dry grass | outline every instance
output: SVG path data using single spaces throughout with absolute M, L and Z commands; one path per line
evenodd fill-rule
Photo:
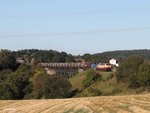
M 41 100 L 20 100 L 16 101 L 11 100 L 5 101 L 0 100 L 0 113 L 150 113 L 150 95 L 146 94 L 148 95 L 144 95 L 120 96 L 116 96 L 92 97 L 83 98 L 63 99 L 59 99 Z

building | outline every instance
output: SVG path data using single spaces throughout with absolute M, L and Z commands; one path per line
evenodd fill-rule
M 111 59 L 109 62 L 112 66 L 119 67 L 119 61 L 115 59 Z

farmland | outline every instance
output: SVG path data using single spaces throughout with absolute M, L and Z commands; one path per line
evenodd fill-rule
M 92 97 L 77 98 L 69 99 L 51 99 L 47 100 L 43 99 L 39 100 L 4 100 L 6 101 L 1 100 L 0 103 L 0 113 L 149 113 L 150 111 L 150 95 L 148 94 L 144 94 L 146 95 L 140 95 L 120 96 L 112 96 Z

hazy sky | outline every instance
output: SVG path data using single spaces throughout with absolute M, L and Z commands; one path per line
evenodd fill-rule
M 0 0 L 0 49 L 9 49 L 13 50 L 34 48 L 41 49 L 52 49 L 60 51 L 65 51 L 74 54 L 92 53 L 96 53 L 106 51 L 116 50 L 131 49 L 150 49 L 150 0 Z

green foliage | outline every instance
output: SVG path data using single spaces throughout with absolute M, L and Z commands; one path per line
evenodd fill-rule
M 150 85 L 150 64 L 148 62 L 144 62 L 144 59 L 143 59 L 139 57 L 131 56 L 133 57 L 130 57 L 121 64 L 119 68 L 118 67 L 116 74 L 118 82 L 119 81 L 124 81 L 129 82 L 131 87 L 136 88 L 141 86 L 145 87 L 149 87 Z
M 83 82 L 83 84 L 84 88 L 86 88 L 90 86 L 92 84 L 97 80 L 100 79 L 101 76 L 92 69 L 90 69 L 86 71 L 85 74 L 85 78 Z
M 14 99 L 14 96 L 13 91 L 10 84 L 4 83 L 2 84 L 1 82 L 0 87 L 0 99 L 3 100 Z
M 60 52 L 49 50 L 51 51 L 43 50 L 25 50 L 17 52 L 13 52 L 5 50 L 1 50 L 0 53 L 0 99 L 18 99 L 47 98 L 63 98 L 75 96 L 89 96 L 110 95 L 123 94 L 125 91 L 128 95 L 128 90 L 134 90 L 138 87 L 143 89 L 148 88 L 150 89 L 150 64 L 140 57 L 133 56 L 128 58 L 122 62 L 117 70 L 116 77 L 113 73 L 97 72 L 91 69 L 79 74 L 75 76 L 70 79 L 71 85 L 67 79 L 61 76 L 53 76 L 47 75 L 46 71 L 37 64 L 31 65 L 27 65 L 23 64 L 19 66 L 16 62 L 15 57 L 20 57 L 32 59 L 34 57 L 37 62 L 73 62 L 75 57 L 64 52 Z M 88 54 L 86 54 L 82 57 L 87 61 L 98 62 L 104 62 L 110 60 L 111 53 L 108 52 L 97 56 Z M 123 55 L 121 52 L 117 52 L 119 58 L 125 58 L 124 56 L 125 54 L 129 55 L 130 52 L 126 52 Z M 141 53 L 141 52 L 145 55 L 149 54 L 149 52 L 143 53 L 143 51 L 135 51 L 135 53 Z M 143 91 L 143 90 L 137 91 L 138 93 Z M 115 82 L 117 77 L 117 81 L 120 83 Z M 133 88 L 129 88 L 129 86 Z
M 57 75 L 53 76 L 47 75 L 47 73 L 44 68 L 41 68 L 40 65 L 34 66 L 33 66 L 22 64 L 15 71 L 9 70 L 4 70 L 0 71 L 0 99 L 26 99 L 39 98 L 37 99 L 43 98 L 47 98 L 45 99 L 52 98 L 65 98 L 70 96 L 70 90 L 71 86 L 69 81 L 64 77 L 58 76 Z
M 65 62 L 65 57 L 63 55 L 59 53 L 55 53 L 54 57 L 52 58 L 52 62 Z
M 130 57 L 120 64 L 119 68 L 118 68 L 116 73 L 117 79 L 118 81 L 122 80 L 127 81 L 133 79 L 136 75 L 137 77 L 139 67 L 144 61 L 142 58 L 134 56 L 133 56 L 131 57 Z
M 30 81 L 29 80 L 32 75 L 32 74 L 34 70 L 32 70 L 32 67 L 27 65 L 21 64 L 23 65 L 20 65 L 18 69 L 16 71 L 14 77 L 15 78 L 10 81 L 14 82 L 12 83 L 16 85 L 19 93 L 18 97 L 20 98 L 18 99 L 21 99 L 25 97 L 27 95 L 31 93 L 32 89 L 32 85 Z
M 34 56 L 36 61 L 41 62 L 52 62 L 53 54 L 51 51 L 40 51 L 36 52 Z
M 97 54 L 93 54 L 93 55 L 87 53 L 82 56 L 81 57 L 85 59 L 85 61 L 96 63 L 94 62 L 109 62 L 107 61 L 113 58 L 120 59 L 120 60 L 125 59 L 130 56 L 133 55 L 143 57 L 145 59 L 146 59 L 150 60 L 150 50 L 125 50 L 123 51 L 115 51 L 105 52 Z M 25 50 L 21 50 L 16 52 L 12 52 L 14 53 L 16 57 L 22 57 L 27 55 L 29 58 L 30 59 L 31 59 L 30 57 L 34 57 L 35 59 L 35 61 L 42 62 L 66 62 L 70 62 L 70 60 L 68 61 L 68 57 L 70 58 L 70 55 L 66 54 L 68 53 L 63 52 L 59 52 L 51 50 L 45 50 L 31 49 L 27 49 Z M 74 57 L 73 55 L 73 59 L 71 58 L 72 60 L 71 61 L 74 61 Z M 60 55 L 61 57 L 61 58 L 59 57 Z
M 93 56 L 92 61 L 95 62 L 104 62 L 109 60 L 113 58 L 120 59 L 120 60 L 125 59 L 130 56 L 132 55 L 137 56 L 139 56 L 145 59 L 150 60 L 150 50 L 145 50 L 147 49 L 143 50 L 145 49 L 141 50 L 129 50 L 115 51 L 105 52 L 92 55 Z
M 138 83 L 141 85 L 139 86 L 148 87 L 150 88 L 150 64 L 148 62 L 144 62 L 144 63 L 140 65 L 138 73 L 139 73 L 137 77 L 138 81 Z
M 74 57 L 70 54 L 68 55 L 67 55 L 65 59 L 67 63 L 68 62 L 74 62 Z
M 74 57 L 71 55 L 64 52 L 59 52 L 51 50 L 45 50 L 31 49 L 27 50 L 29 49 L 25 50 L 23 50 L 15 52 L 14 53 L 16 57 L 21 57 L 25 59 L 23 60 L 28 59 L 30 59 L 30 61 L 33 57 L 35 60 L 35 62 L 49 62 L 47 63 L 52 62 L 72 62 L 74 61 Z
M 67 79 L 63 78 L 65 77 L 56 76 L 58 75 L 50 76 L 49 75 L 45 77 L 43 83 L 44 87 L 43 88 L 44 97 L 47 98 L 64 98 L 68 97 L 71 86 Z
M 15 70 L 17 67 L 16 59 L 12 52 L 11 52 L 7 50 L 1 50 L 0 53 L 0 70 L 7 69 L 11 69 Z
M 76 89 L 80 91 L 84 88 L 83 86 L 83 82 L 85 78 L 86 77 L 84 73 L 80 73 L 70 78 L 69 79 L 70 84 L 71 82 L 72 88 L 72 89 Z
M 1 71 L 0 72 L 0 83 L 1 83 L 6 80 L 9 74 L 13 72 L 13 71 L 9 69 L 5 69 Z
M 3 73 L 2 77 L 0 73 L 1 83 L 0 85 L 2 89 L 1 90 L 1 91 L 4 90 L 6 91 L 2 92 L 0 92 L 2 95 L 1 94 L 0 98 L 6 97 L 3 99 L 21 99 L 25 97 L 25 94 L 26 96 L 29 92 L 30 94 L 31 89 L 29 80 L 32 70 L 31 72 L 31 67 L 26 65 L 20 65 L 20 67 L 14 72 L 8 71 L 10 70 L 6 71 L 2 71 L 2 75 Z M 4 95 L 8 94 L 10 95 L 8 96 L 4 96 Z
M 31 98 L 38 98 L 36 99 L 43 98 L 47 99 L 50 98 L 65 98 L 69 96 L 69 92 L 71 87 L 70 83 L 66 78 L 56 75 L 47 75 L 47 73 L 42 68 L 40 69 L 38 68 L 33 76 L 31 80 L 33 84 L 33 89 L 32 93 Z
M 98 89 L 90 88 L 88 90 L 91 95 L 94 96 L 98 96 L 102 95 L 102 91 Z
M 42 90 L 43 86 L 43 81 L 44 81 L 43 79 L 46 75 L 47 77 L 47 74 L 45 70 L 39 66 L 37 66 L 34 71 L 35 71 L 31 78 L 30 79 L 31 83 L 32 81 L 33 87 L 32 94 L 30 94 L 29 98 L 33 98 L 31 97 L 36 98 L 42 98 L 43 94 L 43 90 L 42 92 L 43 88 Z
M 111 95 L 115 95 L 121 93 L 122 91 L 122 89 L 116 88 L 114 88 L 111 93 Z
M 83 58 L 86 62 L 92 61 L 92 55 L 90 54 L 85 54 L 84 53 Z
M 12 70 L 4 70 L 0 71 L 0 99 L 13 99 L 14 98 L 13 91 L 11 88 L 11 84 L 9 84 L 7 80 L 9 74 L 10 75 L 12 72 Z

